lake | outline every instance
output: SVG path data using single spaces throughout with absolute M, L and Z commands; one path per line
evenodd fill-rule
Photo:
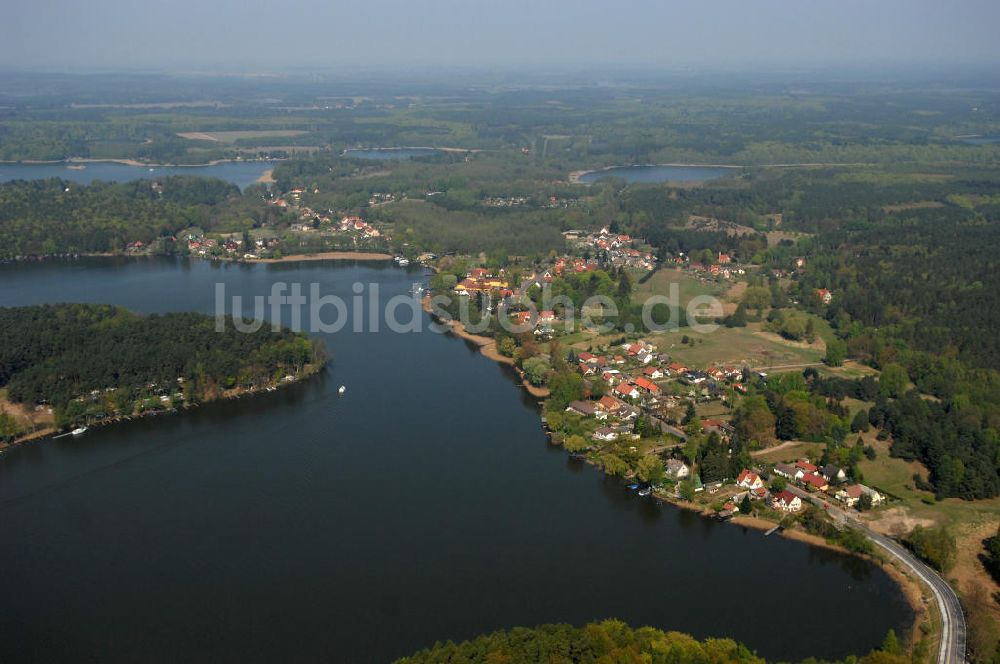
M 15 180 L 33 180 L 51 178 L 58 178 L 87 185 L 96 180 L 119 182 L 126 182 L 141 179 L 154 179 L 174 175 L 194 175 L 219 178 L 237 185 L 242 189 L 253 184 L 268 170 L 274 168 L 276 162 L 264 161 L 242 161 L 240 162 L 222 162 L 210 165 L 196 166 L 167 166 L 143 167 L 115 162 L 88 162 L 84 164 L 73 164 L 85 166 L 82 170 L 68 167 L 66 163 L 29 164 L 21 163 L 0 163 L 0 182 Z
M 697 166 L 658 165 L 631 165 L 586 172 L 579 176 L 579 181 L 586 184 L 592 184 L 606 177 L 614 177 L 623 179 L 629 183 L 695 182 L 715 179 L 738 172 L 738 168 L 724 167 Z
M 333 359 L 324 374 L 276 393 L 206 406 L 183 413 L 93 429 L 84 436 L 27 444 L 0 457 L 0 512 L 5 546 L 0 547 L 0 661 L 297 661 L 384 662 L 440 640 L 467 638 L 499 628 L 553 622 L 581 623 L 608 617 L 705 636 L 732 636 L 771 659 L 838 658 L 879 645 L 889 627 L 900 631 L 913 620 L 910 608 L 890 577 L 864 560 L 697 516 L 641 497 L 549 444 L 540 428 L 537 406 L 506 368 L 489 361 L 463 340 L 433 332 L 421 311 L 422 333 L 340 332 L 325 337 Z M 353 283 L 378 284 L 382 301 L 406 293 L 421 274 L 386 263 L 302 263 L 246 265 L 163 258 L 95 259 L 0 265 L 0 305 L 85 301 L 117 303 L 143 312 L 213 311 L 216 282 L 232 295 L 264 295 L 275 281 L 318 283 L 322 293 L 351 298 Z
M 343 155 L 354 158 L 368 160 L 400 160 L 433 156 L 440 153 L 442 151 L 432 148 L 386 148 L 364 149 L 346 149 Z

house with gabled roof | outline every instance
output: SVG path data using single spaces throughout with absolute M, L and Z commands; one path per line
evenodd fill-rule
M 737 479 L 737 485 L 748 490 L 752 490 L 763 487 L 764 483 L 757 473 L 755 473 L 747 469 L 743 469 Z
M 802 502 L 800 497 L 791 492 L 786 489 L 777 494 L 772 496 L 771 506 L 775 509 L 792 513 L 802 510 Z

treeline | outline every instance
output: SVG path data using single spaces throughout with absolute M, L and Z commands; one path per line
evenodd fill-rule
M 614 619 L 579 627 L 563 624 L 548 624 L 533 628 L 517 627 L 483 636 L 457 644 L 452 642 L 442 643 L 397 660 L 395 664 L 484 664 L 490 662 L 504 662 L 508 664 L 536 664 L 540 662 L 586 664 L 646 662 L 653 664 L 685 663 L 738 664 L 767 664 L 765 660 L 745 646 L 730 639 L 711 638 L 700 641 L 687 634 L 648 627 L 633 629 L 623 622 Z M 894 633 L 890 630 L 882 647 L 861 658 L 849 657 L 847 662 L 865 664 L 909 664 L 912 659 L 904 654 Z
M 168 237 L 190 226 L 210 228 L 232 223 L 240 216 L 246 226 L 261 225 L 271 213 L 259 200 L 243 197 L 236 186 L 217 179 L 194 176 L 171 176 L 155 182 L 144 180 L 120 184 L 100 182 L 82 185 L 57 179 L 0 183 L 0 257 L 122 251 L 131 242 L 140 241 L 147 244 L 159 238 Z
M 0 387 L 7 388 L 7 397 L 14 402 L 47 403 L 55 407 L 58 421 L 71 422 L 84 415 L 106 415 L 112 411 L 130 415 L 137 399 L 181 393 L 184 403 L 213 399 L 225 389 L 259 387 L 271 384 L 286 375 L 295 375 L 326 362 L 323 344 L 288 330 L 274 331 L 266 325 L 250 333 L 238 332 L 228 318 L 223 332 L 216 331 L 216 319 L 203 314 L 179 313 L 143 316 L 110 305 L 68 304 L 7 308 L 0 308 L 0 329 L 5 330 L 0 344 Z

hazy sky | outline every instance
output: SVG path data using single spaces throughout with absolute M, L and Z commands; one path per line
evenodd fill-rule
M 642 0 L 164 0 L 10 0 L 0 15 L 0 69 L 280 69 L 305 66 L 322 68 L 460 66 L 532 66 L 605 63 L 616 65 L 695 66 L 811 65 L 862 61 L 931 62 L 1000 60 L 1000 3 L 996 0 L 921 1 L 917 0 L 688 0 L 681 2 Z

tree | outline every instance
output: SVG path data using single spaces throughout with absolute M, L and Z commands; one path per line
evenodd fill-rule
M 883 652 L 893 655 L 897 655 L 901 654 L 901 650 L 896 633 L 893 629 L 889 629 L 886 635 L 881 648 Z
M 825 357 L 823 361 L 826 365 L 836 367 L 841 366 L 846 359 L 848 352 L 846 343 L 838 338 L 828 343 Z
M 924 560 L 940 571 L 945 572 L 949 571 L 954 564 L 957 553 L 957 545 L 954 537 L 945 527 L 935 527 L 927 528 L 918 525 L 911 532 L 906 541 L 916 555 Z
M 563 447 L 569 452 L 581 452 L 589 447 L 587 441 L 583 436 L 574 434 L 566 437 L 563 442 Z
M 548 363 L 541 359 L 536 357 L 532 357 L 524 361 L 522 365 L 525 374 L 531 384 L 538 386 L 543 384 L 549 369 Z
M 750 501 L 749 493 L 745 493 L 743 498 L 739 506 L 739 511 L 743 514 L 750 514 L 752 510 L 751 499 Z
M 779 493 L 787 488 L 787 480 L 783 477 L 779 476 L 775 476 L 771 481 L 770 485 L 771 491 L 775 493 Z
M 741 303 L 737 308 L 733 314 L 726 318 L 725 323 L 726 327 L 734 328 L 735 327 L 746 327 L 747 323 L 746 306 Z
M 687 403 L 685 415 L 682 420 L 682 424 L 686 425 L 694 421 L 697 417 L 696 409 L 692 401 L 688 401 Z
M 648 484 L 659 484 L 662 480 L 664 476 L 664 468 L 662 462 L 658 456 L 654 455 L 647 455 L 640 459 L 636 468 L 636 473 L 639 479 Z
M 628 464 L 618 456 L 613 454 L 606 454 L 600 457 L 600 462 L 601 466 L 606 473 L 613 476 L 623 476 L 628 472 L 629 468 Z
M 517 347 L 515 340 L 511 337 L 503 337 L 498 344 L 498 350 L 500 354 L 506 357 L 512 357 Z
M 868 410 L 860 409 L 855 415 L 851 423 L 851 431 L 854 433 L 864 432 L 868 431 L 870 427 Z
M 687 479 L 680 482 L 678 488 L 681 498 L 687 501 L 693 501 L 695 494 L 695 486 L 692 480 Z
M 867 493 L 862 493 L 859 499 L 858 506 L 859 511 L 867 511 L 872 508 L 873 502 L 871 495 Z
M 899 364 L 895 363 L 890 363 L 885 365 L 879 378 L 879 394 L 884 397 L 889 398 L 897 398 L 902 395 L 909 382 L 909 377 L 905 368 Z
M 561 408 L 565 408 L 570 402 L 581 399 L 583 395 L 583 379 L 581 375 L 570 369 L 556 373 L 551 377 L 549 382 L 550 396 L 550 402 L 555 405 Z

